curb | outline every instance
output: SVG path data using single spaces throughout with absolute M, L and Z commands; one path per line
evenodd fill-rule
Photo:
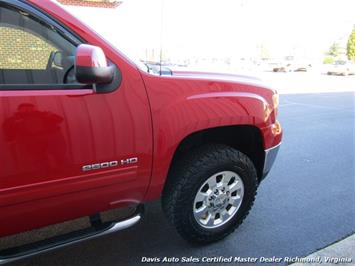
M 321 264 L 324 265 L 354 265 L 355 261 L 355 232 L 353 234 L 343 239 L 313 253 L 305 257 L 307 263 L 298 263 L 290 264 L 293 266 L 300 266 L 304 265 L 313 266 Z

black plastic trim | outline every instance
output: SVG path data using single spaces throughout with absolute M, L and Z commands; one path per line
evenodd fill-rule
M 89 89 L 93 89 L 93 85 L 81 84 L 0 84 L 0 91 L 20 91 L 49 90 L 68 90 L 68 91 L 72 90 Z
M 113 81 L 114 73 L 114 67 L 112 64 L 111 66 L 103 67 L 91 67 L 79 66 L 75 66 L 75 75 L 78 82 L 86 84 L 105 84 L 110 83 Z
M 86 80 L 80 80 L 82 81 L 86 81 L 90 83 L 96 82 L 96 84 L 93 84 L 96 93 L 108 93 L 112 92 L 116 90 L 120 87 L 122 81 L 122 77 L 121 72 L 117 67 L 116 65 L 112 64 L 106 68 L 102 69 L 100 68 L 80 67 L 76 70 L 83 71 L 85 72 L 81 74 L 87 74 L 88 76 L 93 75 L 100 74 L 102 73 L 96 73 L 94 72 L 107 71 L 113 72 L 113 76 L 111 80 L 102 79 L 101 81 L 102 83 L 92 80 L 89 78 Z

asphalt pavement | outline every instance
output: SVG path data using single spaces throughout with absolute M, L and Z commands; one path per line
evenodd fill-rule
M 145 219 L 138 225 L 116 234 L 89 241 L 19 262 L 13 265 L 138 265 L 146 258 L 178 258 L 181 263 L 182 256 L 187 258 L 191 256 L 200 260 L 205 257 L 224 257 L 259 258 L 255 265 L 261 264 L 260 257 L 304 257 L 332 243 L 352 234 L 355 230 L 355 180 L 354 161 L 355 145 L 354 141 L 355 109 L 355 77 L 334 77 L 354 84 L 354 90 L 342 91 L 340 87 L 332 92 L 323 92 L 318 88 L 314 93 L 311 87 L 303 87 L 302 93 L 282 91 L 279 118 L 284 129 L 283 143 L 273 169 L 265 181 L 260 185 L 255 204 L 250 214 L 236 232 L 224 240 L 207 246 L 194 246 L 184 242 L 166 220 L 161 210 L 159 201 L 147 205 Z M 278 265 L 285 265 L 284 261 Z

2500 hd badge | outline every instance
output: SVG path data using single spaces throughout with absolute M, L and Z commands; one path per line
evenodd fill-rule
M 130 158 L 118 161 L 112 161 L 108 162 L 96 163 L 88 165 L 83 166 L 82 169 L 84 171 L 88 171 L 101 169 L 108 168 L 116 167 L 121 165 L 121 166 L 134 164 L 138 163 L 138 158 L 136 157 L 132 157 L 134 158 Z

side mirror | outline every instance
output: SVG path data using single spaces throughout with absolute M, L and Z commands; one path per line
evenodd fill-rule
M 75 75 L 78 82 L 86 84 L 107 84 L 112 82 L 114 77 L 114 67 L 108 65 L 105 55 L 103 51 L 100 47 L 84 44 L 82 44 L 77 47 L 76 51 L 75 60 Z

